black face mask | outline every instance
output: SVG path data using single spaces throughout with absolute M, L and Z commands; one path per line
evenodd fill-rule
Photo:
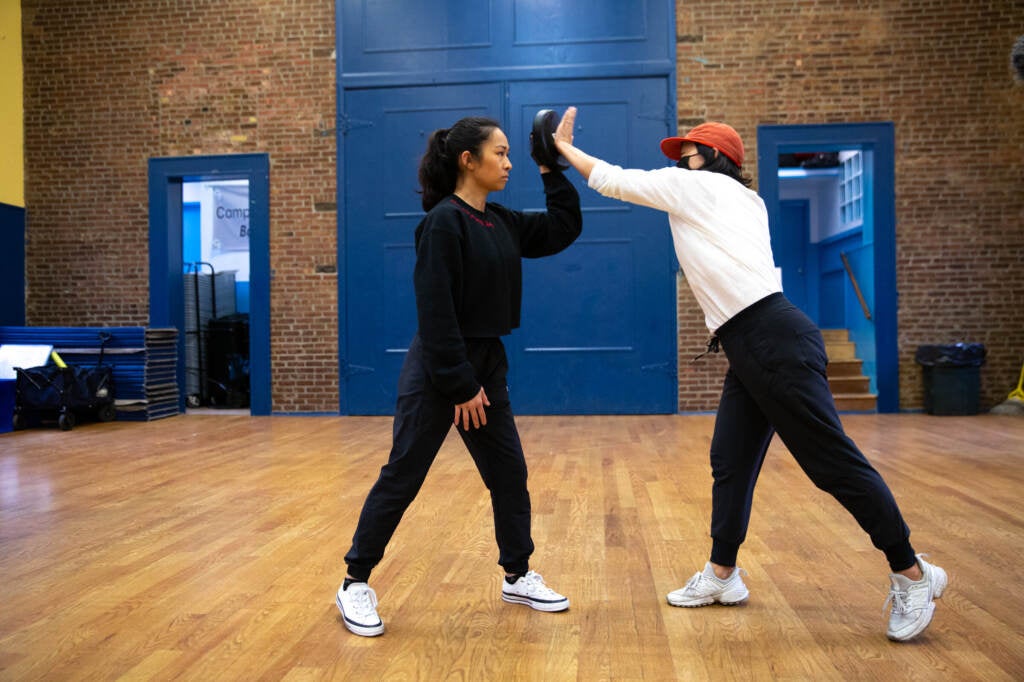
M 688 163 L 690 158 L 694 157 L 699 156 L 699 153 L 695 153 L 687 156 L 682 156 L 677 163 L 676 167 L 690 170 Z

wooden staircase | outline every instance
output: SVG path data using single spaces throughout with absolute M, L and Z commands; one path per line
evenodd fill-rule
M 827 375 L 836 406 L 839 411 L 877 411 L 877 395 L 870 393 L 870 379 L 863 374 L 861 359 L 857 358 L 854 343 L 849 340 L 848 329 L 823 329 L 822 332 L 829 360 Z

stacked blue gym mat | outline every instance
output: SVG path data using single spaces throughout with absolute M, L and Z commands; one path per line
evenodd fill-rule
M 172 328 L 118 327 L 20 327 L 0 326 L 0 344 L 52 345 L 67 365 L 94 366 L 99 359 L 102 333 L 111 335 L 104 346 L 103 363 L 112 367 L 116 400 L 117 420 L 136 421 L 148 421 L 179 414 L 179 394 L 177 382 L 177 330 Z

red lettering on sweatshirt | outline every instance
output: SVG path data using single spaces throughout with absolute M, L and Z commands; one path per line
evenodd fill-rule
M 482 219 L 470 211 L 453 198 L 449 201 L 471 219 L 482 226 L 493 229 L 494 227 L 493 223 Z

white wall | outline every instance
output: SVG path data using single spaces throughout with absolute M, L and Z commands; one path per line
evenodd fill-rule
M 839 220 L 839 168 L 819 169 L 785 168 L 779 170 L 779 200 L 805 200 L 809 201 L 810 219 L 810 242 L 816 243 L 840 232 L 841 228 Z

